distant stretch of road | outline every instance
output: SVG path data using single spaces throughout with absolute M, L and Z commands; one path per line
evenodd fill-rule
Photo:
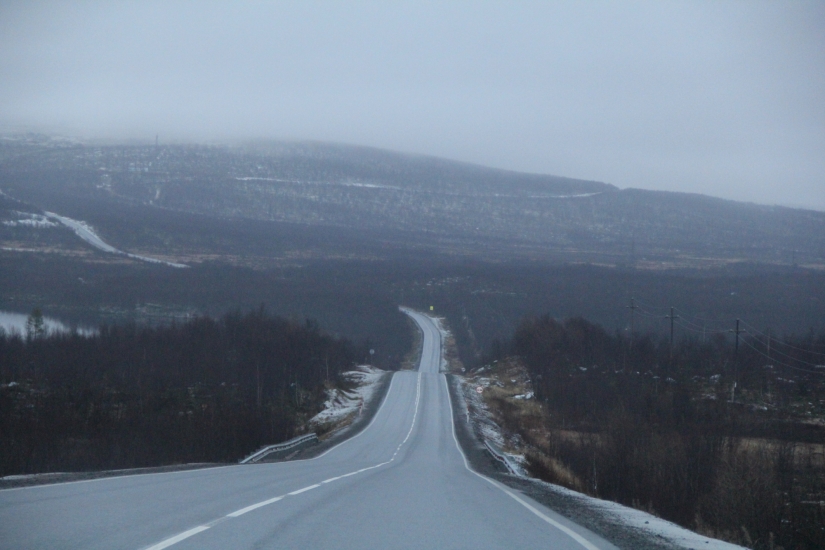
M 0 549 L 222 549 L 397 549 L 500 548 L 606 550 L 615 547 L 523 495 L 470 471 L 454 436 L 452 415 L 445 375 L 439 373 L 441 362 L 441 335 L 430 317 L 407 311 L 424 333 L 420 370 L 395 373 L 385 399 L 371 424 L 364 431 L 314 459 L 270 464 L 241 465 L 182 472 L 126 476 L 0 491 Z

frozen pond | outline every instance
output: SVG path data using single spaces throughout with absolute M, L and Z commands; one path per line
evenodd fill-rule
M 5 332 L 10 333 L 15 332 L 25 336 L 26 328 L 26 323 L 30 314 L 18 313 L 0 310 L 0 326 Z M 72 328 L 56 319 L 44 316 L 44 323 L 48 332 L 71 332 Z M 78 332 L 82 334 L 93 334 L 95 330 L 83 327 L 78 327 Z

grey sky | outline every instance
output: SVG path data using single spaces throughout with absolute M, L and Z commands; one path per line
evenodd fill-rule
M 825 2 L 389 2 L 151 2 L 46 2 L 0 1 L 0 124 L 4 129 L 31 128 L 95 137 L 201 141 L 257 137 L 328 140 L 429 154 L 506 168 L 599 180 L 620 186 L 697 192 L 741 200 L 825 209 Z

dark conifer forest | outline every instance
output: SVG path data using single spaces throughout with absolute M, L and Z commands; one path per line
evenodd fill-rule
M 688 527 L 752 547 L 819 548 L 825 546 L 823 501 L 825 497 L 825 464 L 822 459 L 825 430 L 820 422 L 825 388 L 825 333 L 771 340 L 753 334 L 741 337 L 738 351 L 735 342 L 721 335 L 703 341 L 697 336 L 671 341 L 666 337 L 650 334 L 622 335 L 577 317 L 563 321 L 544 316 L 524 319 L 509 341 L 500 344 L 486 360 L 524 365 L 541 411 L 533 412 L 511 399 L 492 398 L 492 404 L 507 428 L 528 443 L 527 457 L 533 474 L 548 481 L 645 510 Z
M 320 410 L 325 388 L 346 383 L 338 377 L 367 353 L 348 341 L 324 334 L 313 321 L 299 323 L 272 316 L 261 309 L 252 312 L 227 314 L 216 320 L 206 317 L 159 327 L 138 326 L 133 324 L 103 326 L 97 334 L 1 335 L 0 340 L 0 378 L 10 381 L 0 391 L 0 474 L 122 468 L 194 462 L 234 462 L 260 445 L 280 441 L 301 432 L 304 421 Z

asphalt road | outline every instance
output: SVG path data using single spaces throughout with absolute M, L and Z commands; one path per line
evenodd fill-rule
M 371 424 L 359 434 L 312 460 L 224 467 L 181 472 L 126 476 L 0 491 L 0 549 L 193 549 L 346 548 L 369 549 L 527 548 L 607 550 L 613 546 L 525 496 L 469 470 L 454 437 L 451 408 L 444 374 L 440 374 L 441 335 L 429 317 L 409 312 L 425 334 L 419 372 L 406 371 L 395 373 L 385 400 Z

